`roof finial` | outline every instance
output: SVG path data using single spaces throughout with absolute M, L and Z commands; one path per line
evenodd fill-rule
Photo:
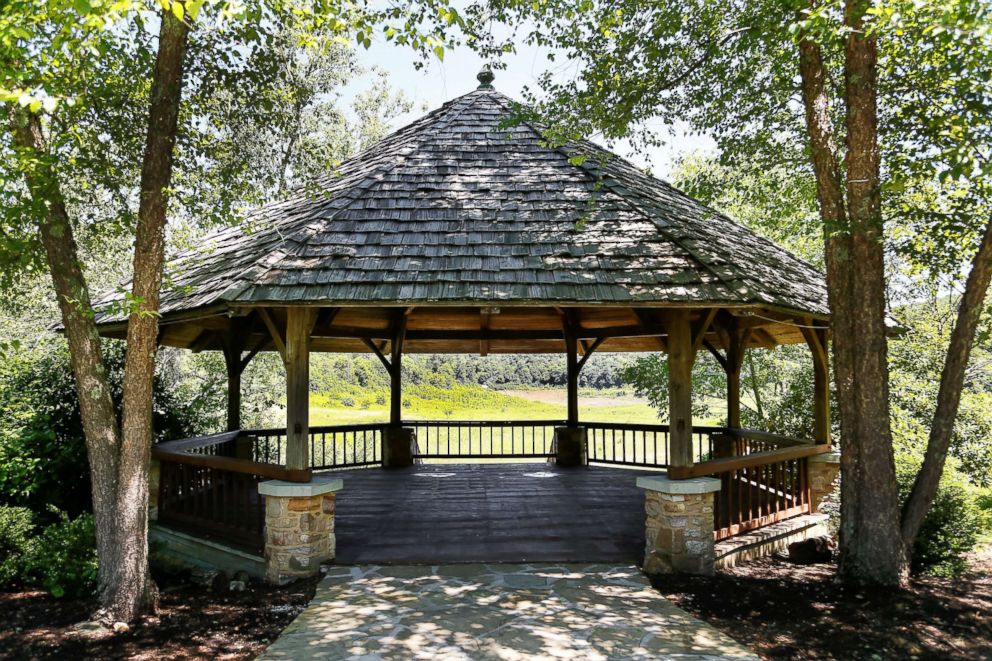
M 479 89 L 492 89 L 492 83 L 495 77 L 489 66 L 485 64 L 478 74 L 476 79 L 480 81 Z

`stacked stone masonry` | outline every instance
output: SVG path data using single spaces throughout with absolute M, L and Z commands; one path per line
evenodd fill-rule
M 320 564 L 333 559 L 335 551 L 334 519 L 335 507 L 335 493 L 321 495 L 288 497 L 266 496 L 265 543 L 266 579 L 271 583 L 283 584 L 299 577 L 312 576 L 319 572 Z
M 644 571 L 650 574 L 671 573 L 712 574 L 714 569 L 714 535 L 713 493 L 693 494 L 671 494 L 648 490 L 645 495 L 646 519 L 646 542 Z

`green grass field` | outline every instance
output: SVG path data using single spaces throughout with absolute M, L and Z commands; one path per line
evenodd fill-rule
M 476 385 L 456 385 L 450 389 L 418 384 L 404 391 L 403 417 L 409 420 L 521 420 L 562 419 L 566 416 L 565 390 L 553 389 L 500 392 L 486 389 Z M 330 395 L 319 393 L 312 394 L 310 404 L 310 424 L 315 425 L 350 424 L 365 422 L 380 422 L 388 420 L 388 394 L 356 389 L 346 394 Z M 612 391 L 605 394 L 583 392 L 580 396 L 580 417 L 589 421 L 653 423 L 659 422 L 656 413 L 646 401 L 626 393 Z

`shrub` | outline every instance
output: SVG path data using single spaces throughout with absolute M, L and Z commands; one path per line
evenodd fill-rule
M 24 558 L 23 580 L 42 587 L 56 597 L 78 598 L 92 595 L 96 588 L 98 569 L 95 541 L 95 529 L 92 514 L 83 514 L 73 520 L 61 512 L 59 521 L 45 528 Z
M 33 544 L 34 523 L 32 512 L 28 508 L 0 506 L 0 586 L 7 587 L 19 583 L 22 575 L 24 557 L 28 555 Z
M 341 404 L 346 407 L 355 407 L 355 398 L 348 396 L 341 399 Z
M 957 470 L 954 461 L 949 461 L 941 480 L 935 499 L 922 524 L 914 544 L 912 555 L 911 572 L 915 574 L 927 574 L 945 576 L 956 576 L 968 568 L 964 555 L 974 548 L 985 527 L 984 517 L 974 490 Z M 919 465 L 918 460 L 906 455 L 897 455 L 897 471 L 901 497 L 905 499 L 911 490 Z
M 77 395 L 66 345 L 62 341 L 40 345 L 33 351 L 0 357 L 0 504 L 28 507 L 35 513 L 39 524 L 47 523 L 51 505 L 73 517 L 90 508 L 89 472 Z M 156 374 L 154 396 L 154 428 L 157 439 L 187 437 L 198 431 L 200 411 L 192 403 L 198 399 L 192 392 L 179 396 L 171 370 L 164 367 Z M 105 342 L 104 353 L 114 404 L 120 408 L 124 366 L 124 348 L 122 343 Z

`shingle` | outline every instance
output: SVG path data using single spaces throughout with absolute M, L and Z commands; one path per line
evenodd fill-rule
M 802 312 L 825 314 L 828 310 L 823 275 L 791 254 L 592 143 L 578 142 L 559 149 L 544 148 L 538 129 L 525 123 L 503 128 L 514 102 L 491 89 L 479 89 L 448 103 L 319 178 L 308 190 L 251 212 L 244 224 L 206 237 L 196 250 L 181 254 L 169 263 L 170 286 L 162 294 L 162 316 L 220 303 L 304 302 L 423 303 L 453 301 L 552 301 L 556 303 L 687 302 L 701 304 L 770 303 Z M 576 153 L 590 156 L 578 167 L 569 160 Z M 115 292 L 97 301 L 97 308 L 117 298 Z

